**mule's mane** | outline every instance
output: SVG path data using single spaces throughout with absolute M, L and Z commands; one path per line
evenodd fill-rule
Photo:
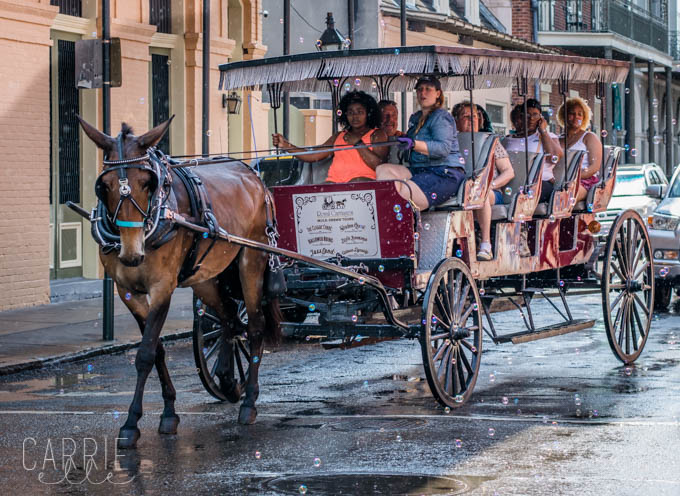
M 123 121 L 121 129 L 121 133 L 123 137 L 132 136 L 134 136 L 132 128 L 126 123 L 124 122 Z

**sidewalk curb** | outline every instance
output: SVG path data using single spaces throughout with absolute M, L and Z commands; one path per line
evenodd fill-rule
M 113 354 L 125 351 L 132 348 L 138 347 L 141 343 L 141 340 L 131 342 L 107 345 L 90 348 L 73 353 L 43 358 L 27 362 L 0 367 L 0 377 L 26 371 L 40 369 L 59 364 L 75 362 L 89 358 L 104 355 Z M 178 340 L 191 337 L 193 333 L 192 329 L 168 334 L 161 336 L 161 342 Z

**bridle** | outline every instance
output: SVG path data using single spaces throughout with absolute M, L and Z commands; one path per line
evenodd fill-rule
M 144 228 L 146 240 L 157 228 L 162 208 L 167 200 L 171 180 L 168 168 L 162 163 L 163 154 L 151 146 L 145 155 L 126 159 L 122 158 L 124 154 L 123 149 L 123 133 L 119 133 L 116 139 L 119 159 L 114 161 L 105 159 L 103 163 L 106 168 L 98 175 L 95 184 L 95 194 L 100 201 L 110 222 L 117 227 L 130 228 Z M 141 207 L 132 196 L 132 188 L 129 183 L 127 173 L 128 169 L 137 169 L 149 172 L 151 177 L 149 188 L 149 198 L 146 210 Z M 106 206 L 105 187 L 103 183 L 103 176 L 116 171 L 118 177 L 119 193 L 120 197 L 112 216 Z M 136 221 L 122 220 L 118 218 L 121 208 L 126 201 L 130 201 L 135 209 L 142 215 L 142 221 Z

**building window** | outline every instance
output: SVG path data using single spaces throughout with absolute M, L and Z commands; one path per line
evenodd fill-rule
M 150 24 L 156 26 L 159 33 L 171 33 L 171 0 L 150 0 Z
M 500 135 L 506 135 L 507 127 L 505 117 L 506 109 L 505 105 L 499 104 L 487 103 L 485 108 L 490 119 L 494 130 L 494 133 Z
M 72 16 L 81 17 L 81 0 L 51 0 L 50 3 L 51 5 L 59 7 L 59 13 L 62 14 Z

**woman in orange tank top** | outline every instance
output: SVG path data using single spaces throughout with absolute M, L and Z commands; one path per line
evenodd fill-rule
M 339 104 L 339 115 L 338 122 L 344 129 L 328 138 L 322 145 L 329 148 L 337 148 L 348 145 L 367 144 L 388 141 L 384 131 L 377 129 L 380 124 L 380 113 L 377 103 L 373 97 L 362 91 L 352 91 L 344 95 Z M 382 147 L 341 150 L 337 151 L 326 151 L 322 148 L 316 153 L 298 156 L 300 160 L 307 162 L 315 162 L 331 156 L 333 157 L 326 181 L 334 183 L 370 180 L 376 180 L 375 168 L 386 160 L 389 148 Z M 300 152 L 305 150 L 294 146 L 279 134 L 273 134 L 273 144 L 289 152 Z

